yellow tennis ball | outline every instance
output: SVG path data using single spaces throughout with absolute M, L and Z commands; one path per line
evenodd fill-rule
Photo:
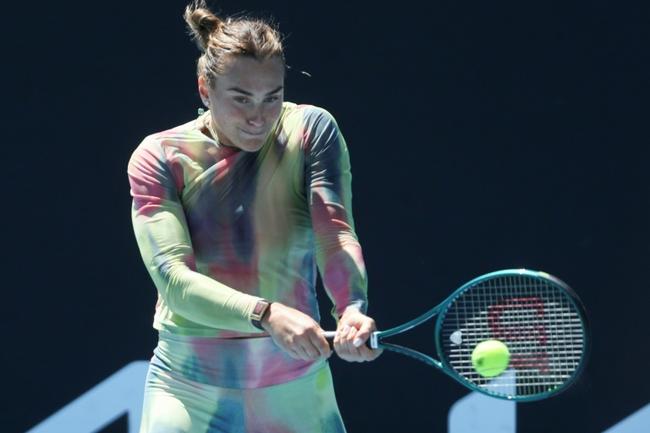
M 497 376 L 503 372 L 508 366 L 510 358 L 510 353 L 507 346 L 501 341 L 492 339 L 484 341 L 478 344 L 473 351 L 471 359 L 475 370 L 483 377 L 492 377 Z

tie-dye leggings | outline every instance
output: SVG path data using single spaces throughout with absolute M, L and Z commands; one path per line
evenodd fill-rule
M 345 431 L 335 397 L 330 369 L 328 365 L 296 379 L 280 384 L 257 388 L 227 388 L 196 382 L 152 362 L 147 377 L 140 433 L 314 433 L 341 433 Z

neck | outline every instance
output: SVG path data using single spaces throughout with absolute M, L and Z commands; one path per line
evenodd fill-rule
M 218 135 L 216 131 L 213 127 L 212 117 L 210 111 L 206 111 L 203 115 L 203 117 L 202 121 L 203 125 L 211 137 L 216 143 L 218 146 L 222 146 L 221 145 Z

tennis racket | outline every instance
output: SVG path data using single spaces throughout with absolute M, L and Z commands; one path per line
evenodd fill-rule
M 423 362 L 440 370 L 470 389 L 498 398 L 519 401 L 532 401 L 551 397 L 567 389 L 576 379 L 584 366 L 588 342 L 588 330 L 585 311 L 579 298 L 569 286 L 557 278 L 543 272 L 519 269 L 497 271 L 480 276 L 464 284 L 441 303 L 415 319 L 387 330 L 373 332 L 368 342 L 369 346 L 399 353 Z M 478 344 L 490 340 L 497 340 L 506 346 L 509 353 L 506 370 L 496 376 L 486 377 L 478 373 L 472 361 L 472 355 Z M 410 348 L 387 342 L 388 338 L 405 332 L 435 317 L 435 343 L 438 359 Z M 325 332 L 326 338 L 333 339 L 335 332 Z

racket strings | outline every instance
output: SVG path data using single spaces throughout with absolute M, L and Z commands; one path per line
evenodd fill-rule
M 581 364 L 585 347 L 585 338 L 582 318 L 571 298 L 565 290 L 551 281 L 526 275 L 506 275 L 487 279 L 462 291 L 449 305 L 440 320 L 442 334 L 441 355 L 457 374 L 474 385 L 492 393 L 507 396 L 522 396 L 542 394 L 561 387 L 572 379 Z M 494 338 L 505 343 L 510 351 L 510 363 L 506 372 L 495 378 L 482 377 L 474 368 L 471 360 L 472 352 L 478 343 Z

